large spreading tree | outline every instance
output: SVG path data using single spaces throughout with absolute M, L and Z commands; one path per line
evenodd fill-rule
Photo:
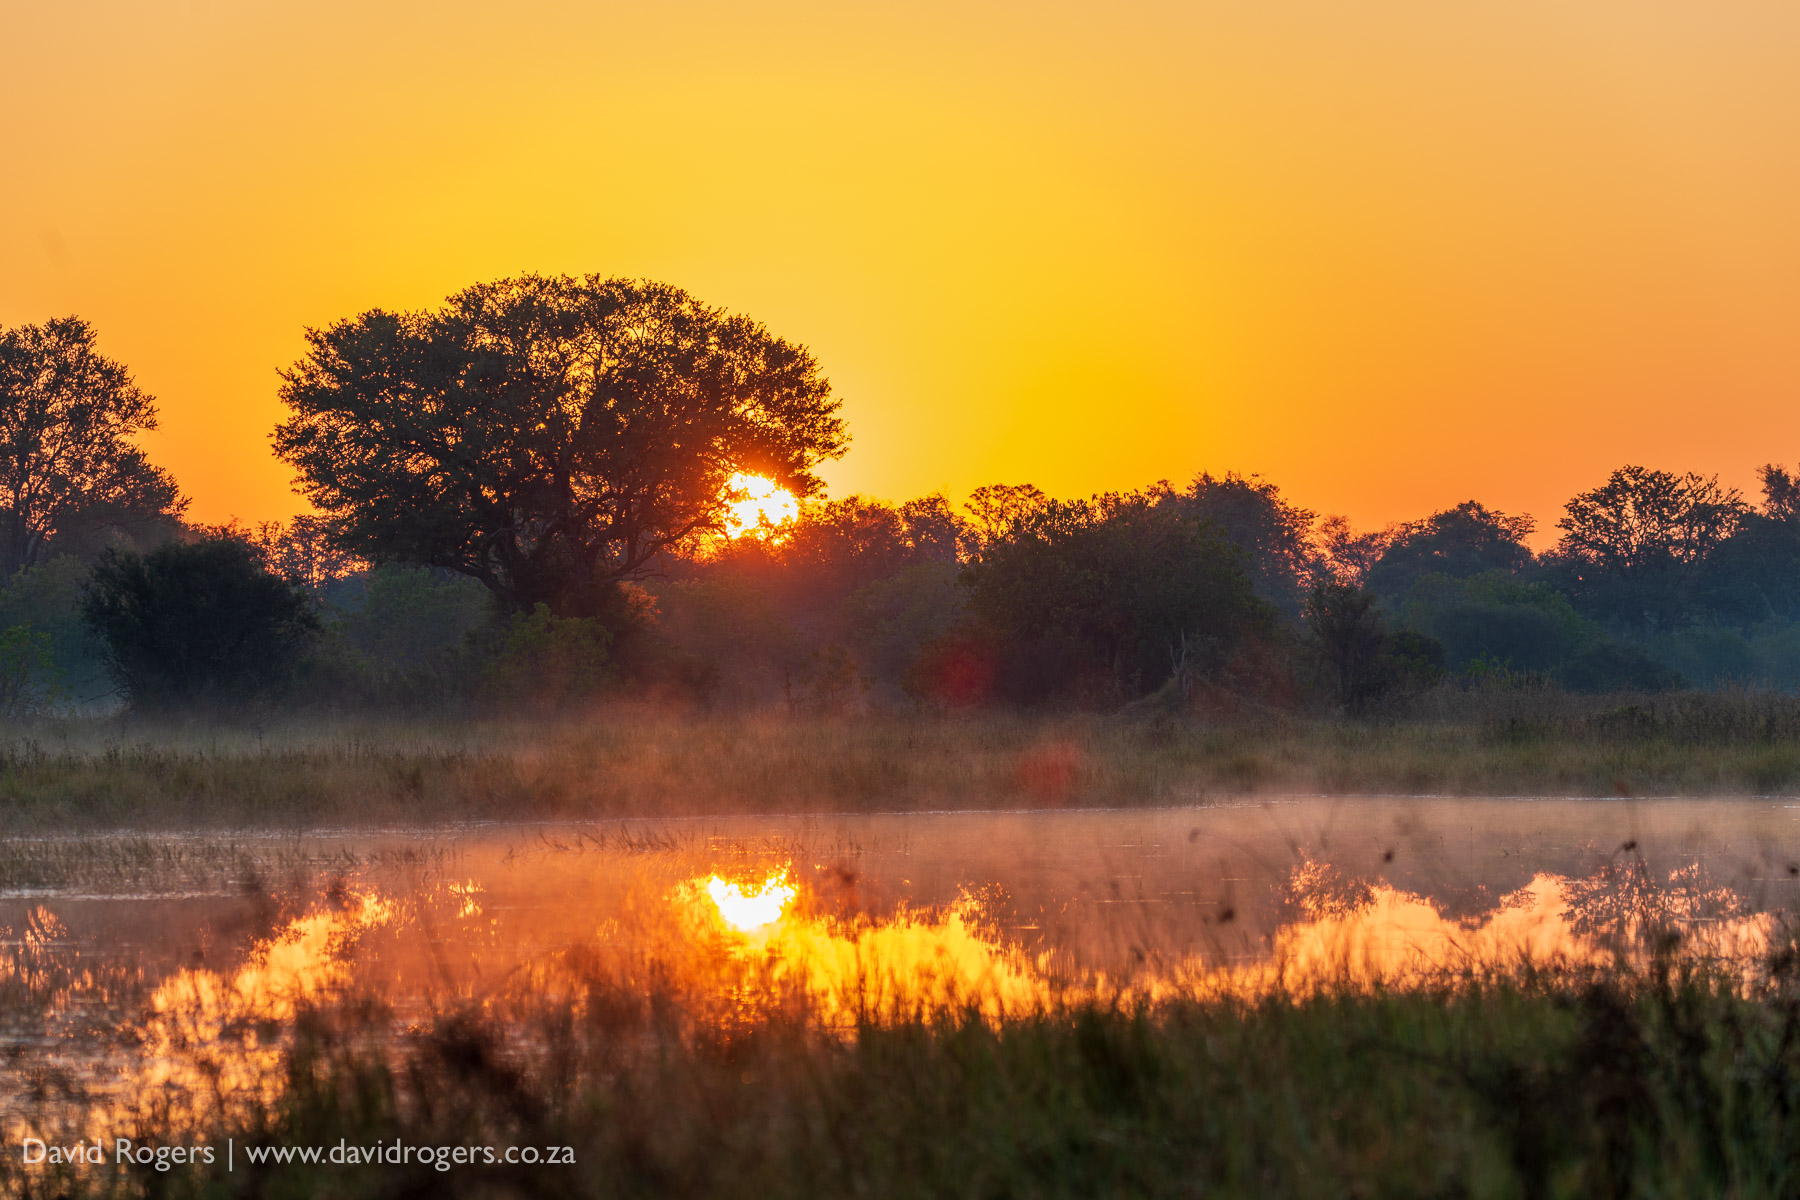
M 528 276 L 467 288 L 434 312 L 399 313 L 375 310 L 308 334 L 309 354 L 284 375 L 281 395 L 294 415 L 275 430 L 276 453 L 299 470 L 304 492 L 327 518 L 336 544 L 373 562 L 411 562 L 456 570 L 483 582 L 506 608 L 523 612 L 542 602 L 562 616 L 605 613 L 618 581 L 645 574 L 664 551 L 721 527 L 725 489 L 736 471 L 765 475 L 802 498 L 822 489 L 811 468 L 844 452 L 849 438 L 814 356 L 749 319 L 706 306 L 675 286 L 631 280 Z
M 152 465 L 131 439 L 157 426 L 154 400 L 134 385 L 125 367 L 96 352 L 94 330 L 79 318 L 69 317 L 0 331 L 0 582 L 47 559 L 56 544 L 80 542 L 110 528 L 130 528 L 146 523 L 173 524 L 186 504 L 168 474 Z

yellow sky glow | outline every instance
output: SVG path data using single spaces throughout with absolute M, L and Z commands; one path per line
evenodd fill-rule
M 1800 459 L 1800 70 L 1800 7 L 1789 0 L 1519 0 L 1458 4 L 1433 0 L 1093 3 L 606 3 L 71 1 L 0 4 L 0 108 L 10 119 L 0 182 L 0 325 L 78 312 L 160 401 L 164 427 L 146 442 L 208 520 L 284 518 L 303 507 L 268 448 L 278 371 L 302 351 L 301 331 L 371 307 L 422 307 L 469 283 L 529 270 L 663 278 L 813 348 L 843 399 L 855 446 L 823 472 L 834 494 L 909 495 L 1026 480 L 1061 495 L 1230 469 L 1265 473 L 1299 502 L 1378 525 L 1472 498 L 1552 524 L 1564 499 L 1623 462 L 1715 472 L 1744 487 L 1760 462 Z

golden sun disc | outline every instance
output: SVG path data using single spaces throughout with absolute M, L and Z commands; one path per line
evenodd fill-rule
M 799 505 L 794 496 L 767 477 L 740 472 L 731 476 L 724 493 L 726 504 L 725 524 L 727 537 L 735 538 L 750 533 L 769 534 L 794 520 L 799 514 Z

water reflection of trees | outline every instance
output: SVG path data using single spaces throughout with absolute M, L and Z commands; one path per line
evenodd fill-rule
M 1298 863 L 1278 891 L 1278 907 L 1283 923 L 1299 920 L 1317 920 L 1346 916 L 1369 906 L 1374 900 L 1373 880 L 1361 876 L 1348 874 L 1329 861 L 1316 858 L 1302 850 Z
M 1632 940 L 1656 933 L 1688 933 L 1698 924 L 1741 918 L 1749 914 L 1749 906 L 1734 889 L 1718 880 L 1704 862 L 1697 860 L 1660 878 L 1641 855 L 1621 853 L 1584 876 L 1567 881 L 1566 890 L 1571 928 L 1575 933 L 1611 940 Z

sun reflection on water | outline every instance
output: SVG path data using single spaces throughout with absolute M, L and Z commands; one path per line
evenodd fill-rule
M 234 967 L 189 965 L 146 976 L 115 1044 L 96 1045 L 91 1057 L 110 1072 L 81 1128 L 100 1136 L 154 1104 L 163 1113 L 197 1121 L 237 1105 L 271 1105 L 285 1085 L 284 1058 L 306 1010 L 380 994 L 387 1038 L 404 1039 L 414 1014 L 472 1005 L 502 1021 L 555 1003 L 590 1004 L 603 994 L 672 995 L 697 1028 L 790 1010 L 850 1037 L 860 1026 L 951 1013 L 995 1020 L 1078 1004 L 1301 995 L 1331 989 L 1446 987 L 1524 967 L 1585 969 L 1644 962 L 1669 949 L 1722 964 L 1748 982 L 1770 952 L 1781 917 L 1754 908 L 1697 862 L 1667 870 L 1617 856 L 1585 874 L 1540 873 L 1467 916 L 1377 876 L 1350 877 L 1304 854 L 1232 917 L 1212 908 L 1206 935 L 1179 950 L 1144 926 L 1126 955 L 1079 948 L 1064 934 L 1033 938 L 997 887 L 932 906 L 904 897 L 883 907 L 850 896 L 832 871 L 757 851 L 757 869 L 718 865 L 714 854 L 566 861 L 562 877 L 537 868 L 510 876 L 477 869 L 390 886 L 357 881 L 251 944 Z M 42 906 L 24 912 L 16 934 L 0 934 L 0 989 L 11 989 L 47 1013 L 80 1010 L 102 976 L 57 914 Z
M 723 922 L 738 932 L 747 933 L 762 929 L 779 921 L 798 892 L 788 881 L 791 868 L 784 868 L 769 875 L 752 889 L 735 882 L 730 882 L 715 874 L 704 881 L 703 888 Z
M 681 895 L 703 890 L 726 925 L 741 935 L 731 952 L 737 959 L 755 959 L 764 969 L 761 981 L 768 994 L 802 998 L 810 1012 L 826 1025 L 973 1007 L 992 1017 L 1046 1006 L 1050 976 L 1044 964 L 979 933 L 979 902 L 966 894 L 941 915 L 904 909 L 883 920 L 833 918 L 789 912 L 797 893 L 790 865 L 770 874 L 750 893 L 716 875 L 677 891 Z
M 792 866 L 783 866 L 751 890 L 714 875 L 676 890 L 679 897 L 707 896 L 722 923 L 740 935 L 731 953 L 760 963 L 765 985 L 798 993 L 825 1024 L 974 1010 L 991 1019 L 1075 1003 L 1166 1000 L 1230 995 L 1246 998 L 1350 988 L 1439 986 L 1527 967 L 1582 970 L 1641 960 L 1674 937 L 1685 955 L 1751 970 L 1768 954 L 1776 916 L 1746 911 L 1730 890 L 1707 880 L 1698 865 L 1676 869 L 1664 883 L 1611 864 L 1580 880 L 1542 872 L 1480 917 L 1452 917 L 1427 898 L 1381 883 L 1346 882 L 1326 865 L 1303 857 L 1283 888 L 1297 912 L 1266 939 L 1265 953 L 1243 962 L 1205 953 L 1145 957 L 1142 968 L 1130 974 L 1078 969 L 1051 952 L 1029 953 L 992 932 L 977 900 L 966 894 L 942 913 L 902 908 L 889 917 L 841 919 L 796 911 Z

